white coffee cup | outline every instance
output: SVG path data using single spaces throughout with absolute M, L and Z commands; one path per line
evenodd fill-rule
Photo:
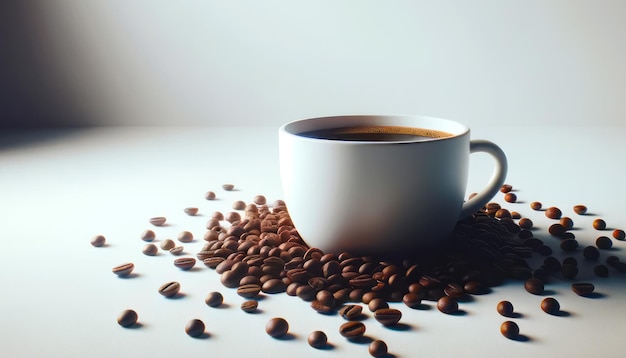
M 422 116 L 352 115 L 304 119 L 288 123 L 279 128 L 279 156 L 283 193 L 287 207 L 295 227 L 308 245 L 330 253 L 349 252 L 355 254 L 376 255 L 419 254 L 439 245 L 450 235 L 458 221 L 473 214 L 491 200 L 504 182 L 507 170 L 507 160 L 503 151 L 494 143 L 482 140 L 470 140 L 470 128 L 450 120 Z M 449 133 L 447 137 L 396 141 L 344 140 L 308 137 L 302 133 L 324 129 L 360 126 L 386 126 L 419 128 Z M 469 167 L 469 154 L 475 152 L 486 152 L 494 158 L 496 164 L 491 178 L 486 187 L 470 200 L 464 201 Z

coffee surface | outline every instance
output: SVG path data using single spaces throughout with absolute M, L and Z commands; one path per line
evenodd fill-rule
M 394 126 L 352 126 L 350 127 L 345 127 L 322 129 L 300 133 L 301 136 L 320 139 L 348 141 L 416 141 L 450 137 L 450 133 L 431 129 L 414 127 Z

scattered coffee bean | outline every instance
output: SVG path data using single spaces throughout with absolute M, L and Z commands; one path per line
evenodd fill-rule
M 578 273 L 578 268 L 576 265 L 570 264 L 563 264 L 561 267 L 561 273 L 563 277 L 567 279 L 571 279 L 575 278 Z
M 501 193 L 509 193 L 513 189 L 512 185 L 508 184 L 503 184 L 499 189 Z
M 216 195 L 213 191 L 209 191 L 205 193 L 205 199 L 208 200 L 214 200 L 216 199 Z
M 122 277 L 130 275 L 134 268 L 134 264 L 132 263 L 126 263 L 117 266 L 112 269 L 112 272 L 118 276 Z
M 580 215 L 584 215 L 587 211 L 587 207 L 584 205 L 576 205 L 573 207 L 573 211 L 577 214 Z
M 533 223 L 531 219 L 525 218 L 521 218 L 518 223 L 519 227 L 523 229 L 530 229 L 533 227 Z
M 169 251 L 171 254 L 177 256 L 183 254 L 184 250 L 183 246 L 176 246 L 178 247 L 171 248 Z
M 577 240 L 575 239 L 566 239 L 560 242 L 560 249 L 566 252 L 570 252 L 575 251 L 578 247 L 579 245 Z
M 216 307 L 220 306 L 223 302 L 223 296 L 220 292 L 214 291 L 208 293 L 205 299 L 205 303 L 209 306 L 212 307 Z
M 560 237 L 564 234 L 566 230 L 561 224 L 557 223 L 550 225 L 548 231 L 552 236 Z
M 262 195 L 256 195 L 253 200 L 254 203 L 258 205 L 265 205 L 266 203 L 266 197 Z
M 511 339 L 517 338 L 519 335 L 519 327 L 515 322 L 511 321 L 506 321 L 501 324 L 500 329 L 501 334 L 505 337 Z
M 511 211 L 511 218 L 515 219 L 519 219 L 521 218 L 521 214 L 519 212 L 515 211 Z
M 560 305 L 558 301 L 555 298 L 551 297 L 547 297 L 541 301 L 541 309 L 545 312 L 552 315 L 557 314 L 560 312 Z
M 142 253 L 148 256 L 154 256 L 158 253 L 158 249 L 156 245 L 151 243 L 149 243 L 144 246 L 142 250 Z
M 319 349 L 322 348 L 326 347 L 327 343 L 327 335 L 322 331 L 314 331 L 309 334 L 309 335 L 307 339 L 308 343 L 311 347 Z
M 243 210 L 246 208 L 246 204 L 244 201 L 238 200 L 234 202 L 233 201 L 232 208 L 235 210 Z
M 269 280 L 262 284 L 261 289 L 262 287 L 262 292 L 269 294 L 275 294 L 285 292 L 286 288 L 286 286 L 284 282 L 280 279 L 276 278 L 273 278 Z
M 561 210 L 559 208 L 555 207 L 549 207 L 545 212 L 546 217 L 550 218 L 551 219 L 560 219 L 562 214 Z
M 542 203 L 537 201 L 533 201 L 535 202 L 531 202 L 530 205 L 531 209 L 536 210 L 541 210 L 542 206 Z
M 592 283 L 582 282 L 578 282 L 576 283 L 572 283 L 571 288 L 577 295 L 582 296 L 587 296 L 591 295 L 594 291 L 595 287 Z
M 344 337 L 350 339 L 356 339 L 363 336 L 366 330 L 366 328 L 364 324 L 360 322 L 356 321 L 350 321 L 341 325 L 339 329 L 339 333 Z
M 421 303 L 422 299 L 420 298 L 418 294 L 412 293 L 407 293 L 403 296 L 402 300 L 405 305 L 410 308 L 417 308 L 421 306 Z
M 457 300 L 451 297 L 447 296 L 443 296 L 437 300 L 437 307 L 440 312 L 448 314 L 454 313 L 458 311 L 458 304 Z
M 375 319 L 380 323 L 385 326 L 391 326 L 395 325 L 401 320 L 402 314 L 400 310 L 392 308 L 382 308 L 375 311 L 374 314 Z
M 595 219 L 592 224 L 595 230 L 605 230 L 606 228 L 606 222 L 602 219 L 598 219 L 600 218 L 596 219 Z
M 155 232 L 151 230 L 146 230 L 142 232 L 140 236 L 141 240 L 148 242 L 150 242 L 154 240 L 156 236 Z
M 190 270 L 195 265 L 196 261 L 194 258 L 188 257 L 184 257 L 186 258 L 180 258 L 175 260 L 174 262 L 174 266 L 175 266 L 182 270 Z
M 350 305 L 343 306 L 338 312 L 341 317 L 348 321 L 357 319 L 362 316 L 362 306 L 353 304 L 348 304 Z
M 583 250 L 583 257 L 588 260 L 591 261 L 596 261 L 600 258 L 600 254 L 598 250 L 595 246 L 586 246 Z
M 594 274 L 599 277 L 608 277 L 609 273 L 608 267 L 602 264 L 601 264 L 594 266 Z
M 198 213 L 199 209 L 196 207 L 188 207 L 183 209 L 184 213 L 190 216 L 194 216 Z
M 624 230 L 620 229 L 615 229 L 612 233 L 613 238 L 614 238 L 617 240 L 623 241 L 626 240 L 626 233 Z
M 106 239 L 103 235 L 95 235 L 91 240 L 90 242 L 92 246 L 97 247 L 101 247 L 105 245 Z
M 258 301 L 256 300 L 246 300 L 241 304 L 241 308 L 244 312 L 248 313 L 252 313 L 256 311 L 258 307 Z
M 315 299 L 311 301 L 311 308 L 317 312 L 322 314 L 326 314 L 328 315 L 332 314 L 336 311 L 334 306 L 326 305 L 316 299 Z
M 537 295 L 540 295 L 544 293 L 544 283 L 540 279 L 533 277 L 529 278 L 525 282 L 524 286 L 527 292 Z
M 159 287 L 158 292 L 162 295 L 169 298 L 174 296 L 178 294 L 180 290 L 180 283 L 174 281 L 166 283 Z
M 203 335 L 205 331 L 205 325 L 203 321 L 199 319 L 191 319 L 193 320 L 188 321 L 185 327 L 185 331 L 189 336 L 197 338 Z
M 278 317 L 269 320 L 266 325 L 266 333 L 274 338 L 280 338 L 285 336 L 288 332 L 289 326 L 288 322 L 285 319 Z
M 571 230 L 574 226 L 574 224 L 572 219 L 568 217 L 561 217 L 560 221 L 559 222 L 564 228 L 566 230 Z
M 235 186 L 232 184 L 223 184 L 222 187 L 225 191 L 231 191 L 233 190 Z
M 161 249 L 165 251 L 168 251 L 176 246 L 176 244 L 173 240 L 169 239 L 166 239 L 162 241 L 160 245 Z
M 153 217 L 149 219 L 149 221 L 150 223 L 155 226 L 161 226 L 165 224 L 166 220 L 166 218 L 164 217 Z
M 497 210 L 494 217 L 502 219 L 503 218 L 511 218 L 511 214 L 509 210 L 502 208 L 498 210 Z
M 193 241 L 193 237 L 194 237 L 192 233 L 188 231 L 183 231 L 179 233 L 177 239 L 181 242 L 185 243 L 189 243 Z
M 389 308 L 387 301 L 381 298 L 374 298 L 368 303 L 368 307 L 371 312 L 374 312 L 380 309 L 385 308 Z
M 609 237 L 605 236 L 599 236 L 596 240 L 595 242 L 596 246 L 600 249 L 608 250 L 609 249 L 613 246 L 613 242 L 612 241 Z
M 509 301 L 500 301 L 497 305 L 496 309 L 499 314 L 506 317 L 512 317 L 514 312 L 513 304 Z
M 516 194 L 512 193 L 508 193 L 504 196 L 504 200 L 510 203 L 515 203 L 517 201 L 517 197 Z
M 117 321 L 120 326 L 125 327 L 130 327 L 136 324 L 138 319 L 138 315 L 137 314 L 134 310 L 130 309 L 125 309 L 127 310 L 122 311 L 118 317 L 117 316 Z
M 381 357 L 386 356 L 388 352 L 388 348 L 386 343 L 384 341 L 380 340 L 374 340 L 369 344 L 368 349 L 369 354 L 373 357 Z
M 230 223 L 232 224 L 233 223 L 241 220 L 241 215 L 237 212 L 229 212 L 225 214 L 224 219 Z
M 262 287 L 257 284 L 246 284 L 239 286 L 237 289 L 237 294 L 242 297 L 247 298 L 252 298 L 256 296 L 260 293 Z

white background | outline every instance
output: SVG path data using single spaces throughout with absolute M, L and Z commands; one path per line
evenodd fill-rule
M 626 2 L 619 0 L 566 0 L 372 1 L 123 1 L 67 1 L 25 1 L 4 12 L 6 27 L 3 32 L 11 45 L 5 69 L 9 78 L 7 94 L 0 102 L 12 111 L 2 111 L 5 123 L 16 125 L 165 124 L 260 124 L 277 125 L 296 118 L 341 114 L 418 114 L 457 119 L 471 126 L 502 124 L 543 124 L 566 125 L 622 123 L 626 110 Z M 19 107 L 12 95 L 22 99 Z

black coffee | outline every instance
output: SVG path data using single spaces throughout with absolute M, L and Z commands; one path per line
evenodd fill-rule
M 416 141 L 433 139 L 438 138 L 443 138 L 453 136 L 449 133 L 431 129 L 413 127 L 395 126 L 354 126 L 350 127 L 345 127 L 322 129 L 300 133 L 301 136 L 320 139 L 348 141 Z

